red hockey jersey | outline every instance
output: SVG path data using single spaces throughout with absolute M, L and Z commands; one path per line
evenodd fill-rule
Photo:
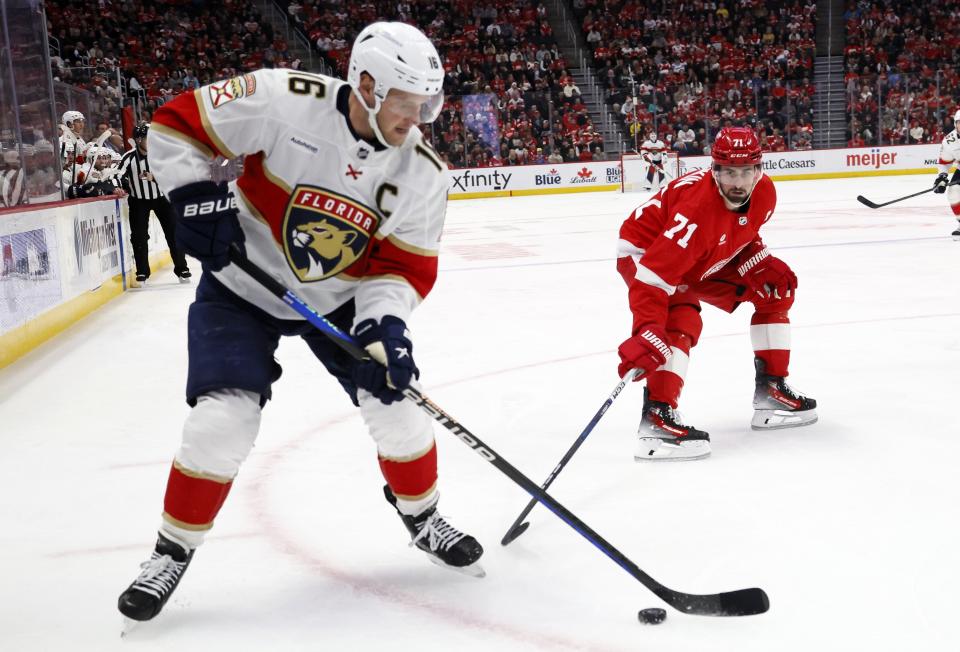
M 747 209 L 743 213 L 727 209 L 710 170 L 700 170 L 674 180 L 648 201 L 634 210 L 621 227 L 618 246 L 618 257 L 631 257 L 636 267 L 636 273 L 629 289 L 629 303 L 634 316 L 635 329 L 647 323 L 665 324 L 670 297 L 678 290 L 682 291 L 716 274 L 733 261 L 753 242 L 750 252 L 762 246 L 759 234 L 760 227 L 769 220 L 775 210 L 776 192 L 771 180 L 764 174 L 754 189 Z

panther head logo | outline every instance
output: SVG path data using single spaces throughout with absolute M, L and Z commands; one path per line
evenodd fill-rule
M 358 231 L 340 229 L 336 223 L 326 218 L 293 226 L 290 235 L 293 246 L 305 249 L 309 259 L 309 269 L 298 269 L 303 280 L 316 280 L 337 274 L 357 259 L 357 253 L 352 247 L 358 237 Z

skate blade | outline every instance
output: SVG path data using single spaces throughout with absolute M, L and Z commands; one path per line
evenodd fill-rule
M 776 410 L 756 410 L 751 423 L 751 429 L 760 431 L 781 429 L 811 425 L 818 421 L 818 416 L 814 410 L 810 410 L 799 412 L 795 412 Z
M 638 449 L 634 456 L 635 461 L 640 462 L 669 461 L 691 461 L 706 458 L 712 453 L 708 442 L 701 440 L 685 442 L 678 445 L 658 438 L 640 438 Z
M 137 621 L 124 616 L 122 619 L 121 633 L 120 634 L 121 639 L 127 638 L 132 632 L 136 630 L 141 623 Z
M 188 278 L 178 277 L 178 280 L 180 284 L 190 284 L 192 279 Z
M 437 566 L 468 576 L 478 578 L 483 578 L 486 574 L 484 569 L 476 562 L 467 566 L 461 567 L 450 565 L 435 557 L 433 555 L 427 554 L 428 559 Z

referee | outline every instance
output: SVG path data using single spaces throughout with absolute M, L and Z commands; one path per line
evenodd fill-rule
M 135 128 L 133 134 L 136 147 L 122 155 L 117 174 L 125 190 L 129 193 L 128 202 L 132 245 L 136 270 L 136 279 L 139 284 L 144 284 L 151 274 L 148 255 L 149 217 L 151 210 L 155 213 L 162 228 L 174 265 L 174 273 L 182 283 L 188 283 L 191 276 L 184 254 L 177 248 L 175 241 L 175 214 L 170 203 L 163 195 L 151 172 L 147 156 L 147 135 L 150 124 L 140 123 Z

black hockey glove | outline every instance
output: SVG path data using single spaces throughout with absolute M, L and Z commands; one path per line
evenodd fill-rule
M 934 184 L 934 188 L 933 192 L 936 194 L 941 194 L 945 192 L 948 184 L 948 173 L 940 173 L 936 178 Z
M 243 250 L 244 235 L 238 220 L 237 200 L 224 181 L 219 184 L 210 181 L 202 181 L 183 186 L 170 192 L 169 199 L 178 217 L 176 228 L 176 244 L 183 252 L 196 258 L 207 268 L 213 271 L 220 270 L 229 263 L 229 251 L 232 243 L 238 243 Z
M 373 359 L 357 363 L 352 372 L 353 379 L 357 386 L 368 391 L 386 405 L 403 398 L 402 390 L 409 386 L 414 378 L 419 378 L 419 370 L 412 359 L 412 343 L 405 322 L 397 316 L 385 315 L 378 324 L 375 319 L 367 319 L 357 324 L 354 330 L 356 339 L 370 354 Z

